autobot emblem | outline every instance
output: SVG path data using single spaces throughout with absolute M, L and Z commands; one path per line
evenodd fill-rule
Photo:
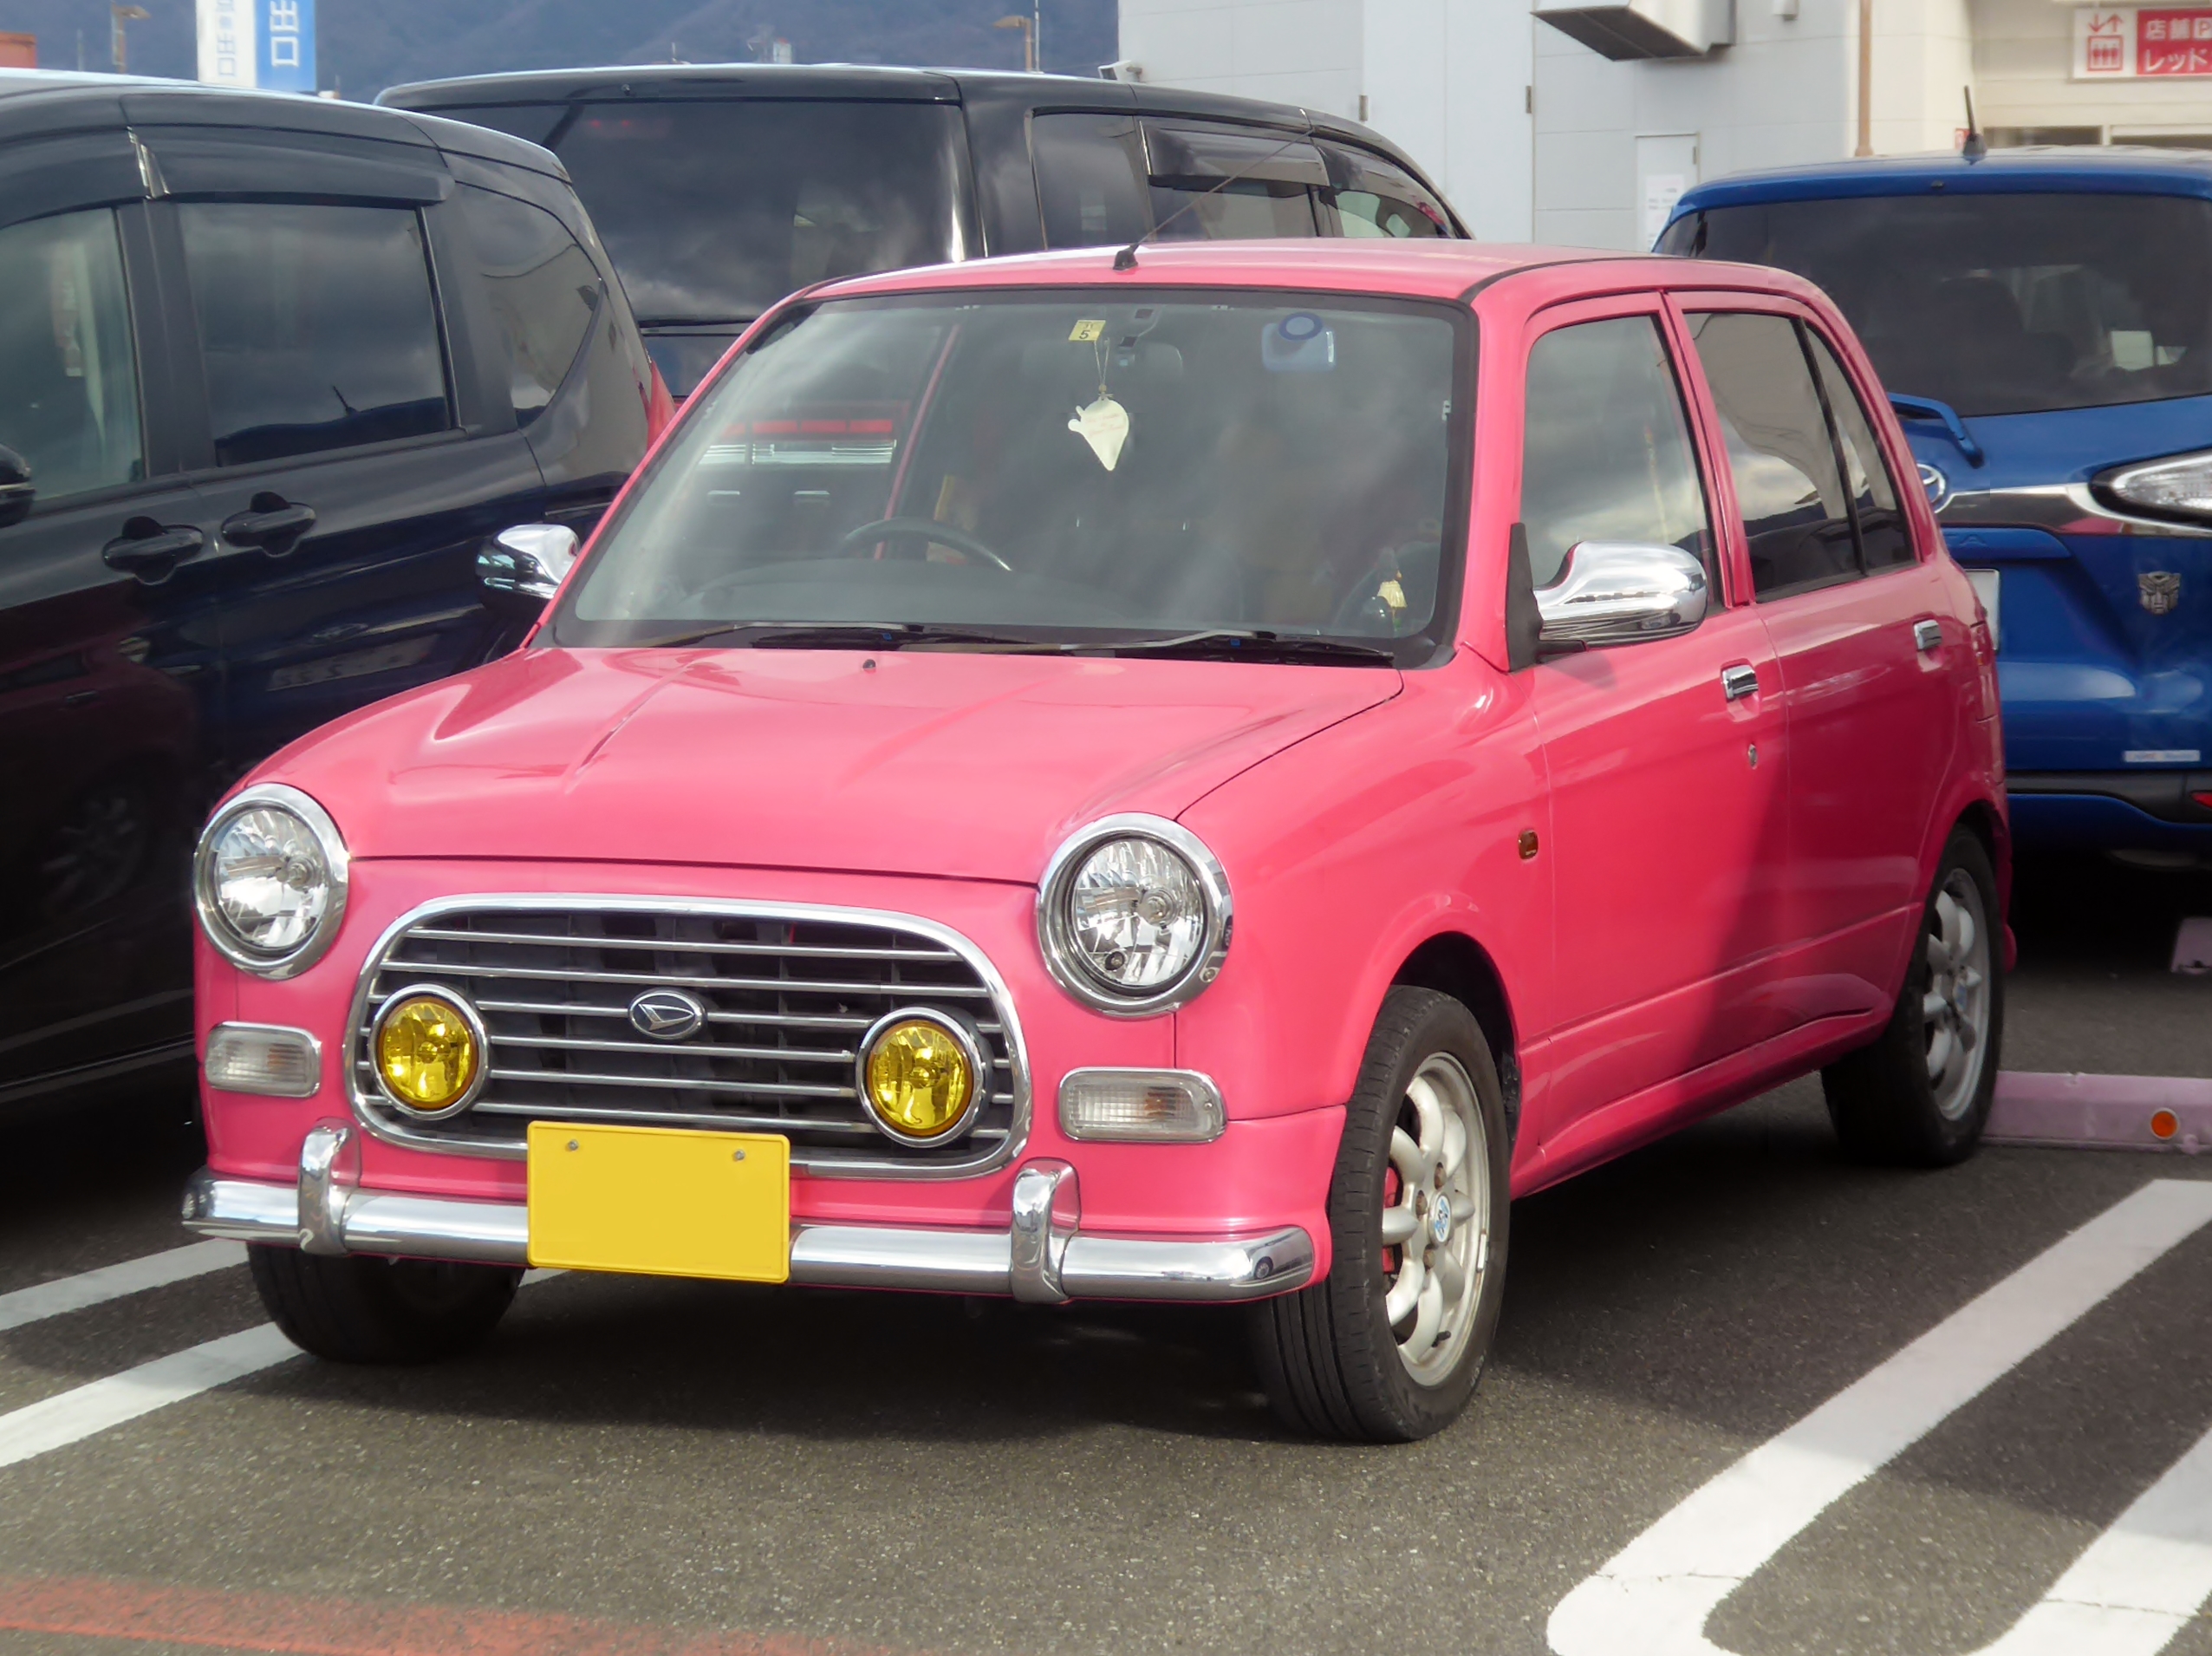
M 2168 571 L 2149 571 L 2137 574 L 2141 606 L 2152 616 L 2163 616 L 2171 613 L 2178 605 L 2182 578 L 2177 573 Z
M 707 1020 L 707 1008 L 697 997 L 679 990 L 658 989 L 641 993 L 628 1004 L 629 1022 L 642 1034 L 660 1040 L 680 1040 L 696 1033 Z

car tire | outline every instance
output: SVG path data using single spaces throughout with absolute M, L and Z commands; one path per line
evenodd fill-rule
M 1333 1262 L 1324 1280 L 1253 1307 L 1254 1347 L 1264 1385 L 1277 1417 L 1294 1431 L 1364 1442 L 1412 1442 L 1442 1430 L 1461 1412 L 1479 1379 L 1500 1312 L 1506 1259 L 1510 1145 L 1497 1069 L 1480 1026 L 1463 1003 L 1435 991 L 1399 986 L 1389 991 L 1370 1037 L 1349 1106 L 1328 1199 Z
M 322 1257 L 286 1247 L 253 1245 L 248 1249 L 253 1281 L 270 1315 L 286 1337 L 309 1353 L 336 1362 L 367 1365 L 421 1364 L 451 1357 L 472 1348 L 486 1339 L 512 1301 L 522 1275 L 518 1269 L 491 1265 L 359 1256 Z
M 1962 828 L 1951 835 L 1924 907 L 1920 930 L 1892 1015 L 1877 1040 L 1826 1067 L 1822 1077 L 1828 1111 L 1844 1147 L 1857 1159 L 1899 1165 L 1943 1166 L 1962 1161 L 1977 1149 L 1994 1097 L 2003 1028 L 2002 919 L 1990 857 L 1976 836 Z

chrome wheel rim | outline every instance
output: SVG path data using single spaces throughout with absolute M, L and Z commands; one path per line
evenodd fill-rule
M 1930 913 L 1922 949 L 1929 976 L 1922 1001 L 1927 1072 L 1938 1112 L 1947 1120 L 1961 1119 L 1973 1105 L 1986 1059 L 1990 1009 L 1990 936 L 1979 887 L 1964 869 L 1954 869 L 1938 891 Z
M 1386 1314 L 1402 1364 L 1417 1384 L 1437 1385 L 1453 1372 L 1468 1341 L 1487 1275 L 1491 1232 L 1489 1157 L 1487 1138 L 1472 1079 L 1456 1058 L 1438 1053 L 1425 1059 L 1408 1084 L 1391 1134 L 1382 1223 Z

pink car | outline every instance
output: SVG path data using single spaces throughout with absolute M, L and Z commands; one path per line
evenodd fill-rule
M 1510 1200 L 1813 1070 L 1853 1153 L 1934 1164 L 1975 1148 L 1998 1069 L 2008 857 L 1992 638 L 1860 348 L 1816 289 L 1769 269 L 1463 244 L 1291 242 L 1084 251 L 850 280 L 799 295 L 755 325 L 661 440 L 570 571 L 561 531 L 511 532 L 487 565 L 505 590 L 560 590 L 517 654 L 334 723 L 260 766 L 215 814 L 198 851 L 198 1012 L 211 1158 L 186 1199 L 197 1230 L 246 1241 L 271 1315 L 304 1348 L 343 1361 L 423 1360 L 483 1338 L 530 1266 L 1069 1300 L 1249 1302 L 1261 1368 L 1282 1416 L 1313 1433 L 1403 1441 L 1447 1425 L 1473 1391 L 1500 1310 Z

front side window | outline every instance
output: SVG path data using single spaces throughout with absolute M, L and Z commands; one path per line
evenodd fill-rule
M 515 133 L 553 149 L 565 165 L 642 323 L 750 321 L 790 292 L 829 277 L 928 264 L 964 256 L 955 184 L 965 164 L 959 108 L 934 103 L 832 101 L 781 98 L 446 108 L 438 113 Z
M 1432 238 L 1450 236 L 1449 220 L 1441 202 L 1407 172 L 1378 156 L 1348 146 L 1326 144 L 1320 147 L 1332 180 L 1328 200 L 1337 214 L 1337 233 L 1348 238 Z
M 1636 316 L 1568 325 L 1545 334 L 1532 346 L 1528 364 L 1520 509 L 1536 586 L 1556 582 L 1573 546 L 1585 541 L 1675 545 L 1713 566 L 1710 519 L 1678 384 L 1654 316 Z
M 1962 193 L 1792 201 L 1713 208 L 1684 215 L 1662 238 L 1660 251 L 1781 266 L 1817 282 L 1842 309 L 1890 390 L 1944 401 L 1965 416 L 2090 407 L 2212 393 L 2212 202 L 2186 197 L 2081 193 Z
M 1330 185 L 1318 150 L 1303 138 L 1286 139 L 1267 132 L 1154 121 L 1145 123 L 1153 214 L 1162 240 L 1313 237 L 1319 233 L 1316 204 Z
M 1786 316 L 1753 313 L 1709 312 L 1690 314 L 1688 321 L 1718 412 L 1748 543 L 1755 594 L 1763 600 L 1855 577 L 1860 572 L 1850 511 L 1826 419 L 1796 323 Z
M 915 647 L 1207 649 L 1261 660 L 1348 640 L 1347 660 L 1428 659 L 1457 588 L 1444 527 L 1467 459 L 1462 383 L 1473 321 L 1447 307 L 1315 297 L 1115 290 L 1112 293 L 965 294 L 829 302 L 752 349 L 686 411 L 683 427 L 610 526 L 552 627 L 559 644 L 856 642 Z
M 602 298 L 599 276 L 588 256 L 557 218 L 537 206 L 470 185 L 456 191 L 474 240 L 483 277 L 507 347 L 511 399 L 518 424 L 528 425 L 550 402 L 577 355 Z
M 443 351 L 421 222 L 412 209 L 273 203 L 184 203 L 178 209 L 198 334 L 218 465 L 234 466 L 433 434 L 453 427 Z
M 122 264 L 114 214 L 104 208 L 17 224 L 0 231 L 0 442 L 29 463 L 38 501 L 49 501 L 125 484 L 144 475 L 137 382 Z

